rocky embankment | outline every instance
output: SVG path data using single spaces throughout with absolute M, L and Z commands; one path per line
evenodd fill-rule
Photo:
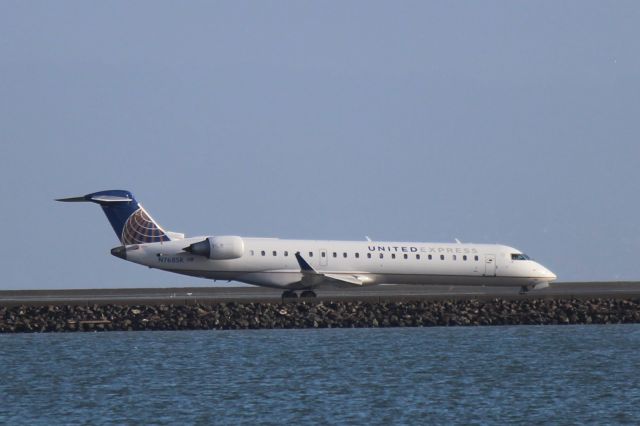
M 225 303 L 206 305 L 151 305 L 131 306 L 109 305 L 79 306 L 28 306 L 0 307 L 0 333 L 27 332 L 51 332 L 132 330 L 256 329 L 382 327 L 517 325 L 640 323 L 640 300 L 600 299 L 516 299 L 512 300 L 494 299 L 483 300 L 384 302 L 377 303 L 357 302 L 239 303 Z

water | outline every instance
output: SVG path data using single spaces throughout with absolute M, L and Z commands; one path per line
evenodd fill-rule
M 17 335 L 0 335 L 0 423 L 41 424 L 185 423 L 190 424 L 284 423 L 437 424 L 454 422 L 459 424 L 550 423 L 556 424 L 605 423 L 640 423 L 640 325 L 591 326 L 541 326 L 450 328 L 245 331 L 144 332 Z

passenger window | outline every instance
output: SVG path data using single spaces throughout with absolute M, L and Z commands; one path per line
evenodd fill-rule
M 332 254 L 335 259 L 337 257 L 337 253 L 335 252 L 332 253 Z
M 284 251 L 284 256 L 287 257 L 288 257 L 288 251 Z
M 404 259 L 408 259 L 408 255 L 406 254 L 403 255 Z
M 397 255 L 393 254 L 391 255 L 392 259 L 395 259 L 397 257 L 395 256 Z
M 273 256 L 277 256 L 277 252 L 275 250 L 272 252 Z
M 372 256 L 371 253 L 367 253 L 367 258 L 371 259 Z
M 445 256 L 443 255 L 440 256 L 441 260 L 445 260 Z
M 345 251 L 343 254 L 344 259 L 345 258 L 347 258 L 347 254 Z
M 419 260 L 420 260 L 420 254 L 416 254 L 416 259 Z
M 477 256 L 475 256 L 475 261 L 479 261 L 479 257 Z
M 457 260 L 457 256 L 455 255 L 452 256 L 452 257 L 454 261 Z
M 463 261 L 467 261 L 467 256 L 465 255 L 463 255 Z
M 309 253 L 309 257 L 313 257 L 313 252 L 310 251 Z
M 321 252 L 321 257 L 324 257 L 322 258 L 326 257 L 326 252 L 322 251 L 324 252 Z
M 357 251 L 355 254 L 355 258 L 359 258 L 359 254 Z
M 256 255 L 255 254 L 254 250 L 250 250 L 250 255 L 252 256 Z
M 263 249 L 263 251 L 261 251 L 261 255 L 264 256 L 266 255 L 266 253 Z
M 379 256 L 380 259 L 383 259 L 384 255 L 383 253 L 380 253 Z
M 428 256 L 428 260 L 432 260 L 432 256 L 430 253 Z

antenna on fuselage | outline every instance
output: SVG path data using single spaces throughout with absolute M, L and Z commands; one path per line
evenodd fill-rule
M 365 236 L 366 240 L 370 242 L 372 241 L 369 236 Z
M 462 244 L 460 240 L 457 238 L 455 238 L 456 243 L 458 244 Z

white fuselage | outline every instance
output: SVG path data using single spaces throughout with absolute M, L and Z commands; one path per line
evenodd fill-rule
M 151 267 L 181 274 L 219 280 L 233 280 L 261 286 L 290 289 L 316 288 L 325 285 L 429 284 L 505 286 L 540 288 L 557 279 L 553 273 L 538 263 L 527 258 L 519 250 L 501 245 L 400 242 L 294 240 L 263 238 L 242 238 L 243 246 L 242 254 L 237 258 L 225 260 L 213 260 L 207 257 L 186 252 L 184 248 L 207 237 L 197 237 L 161 242 L 126 246 L 126 260 Z M 303 280 L 304 272 L 296 258 L 296 252 L 319 274 L 333 279 L 313 282 Z

